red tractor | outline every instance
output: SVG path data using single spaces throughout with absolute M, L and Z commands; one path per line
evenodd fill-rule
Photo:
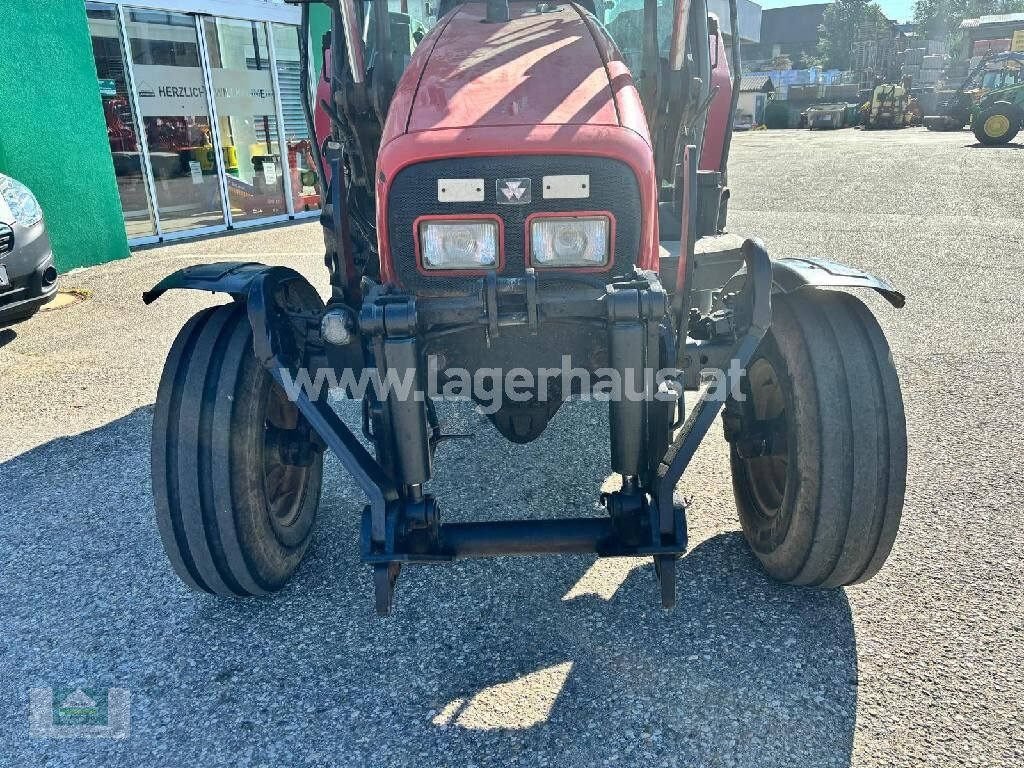
M 170 288 L 225 292 L 233 302 L 197 313 L 183 328 L 169 353 L 156 402 L 152 449 L 153 490 L 160 535 L 176 573 L 194 589 L 225 596 L 263 595 L 281 589 L 302 560 L 317 516 L 325 450 L 331 450 L 370 500 L 362 514 L 361 555 L 373 568 L 377 611 L 389 614 L 401 567 L 470 557 L 562 553 L 652 557 L 664 607 L 675 604 L 675 563 L 687 547 L 686 504 L 674 493 L 694 453 L 721 412 L 740 522 L 751 547 L 770 575 L 783 582 L 829 588 L 867 580 L 882 567 L 898 531 L 906 477 L 905 421 L 899 383 L 886 340 L 867 306 L 844 289 L 869 287 L 900 308 L 905 298 L 883 279 L 816 257 L 772 261 L 760 241 L 726 234 L 729 147 L 736 92 L 719 27 L 702 0 L 621 2 L 636 23 L 616 23 L 615 8 L 579 2 L 440 1 L 435 25 L 417 43 L 408 14 L 382 11 L 380 3 L 328 0 L 332 21 L 321 88 L 306 117 L 318 126 L 319 176 L 331 181 L 323 214 L 329 299 L 291 268 L 232 262 L 193 266 L 170 275 L 143 296 L 148 304 Z M 538 438 L 566 398 L 585 393 L 608 399 L 611 468 L 622 484 L 599 498 L 607 514 L 578 518 L 447 523 L 429 487 L 437 448 L 446 438 L 434 403 L 453 389 L 476 400 L 501 435 L 520 444 Z M 362 400 L 362 440 L 330 407 L 326 379 Z M 473 385 L 482 372 L 506 372 L 499 393 L 488 399 Z M 309 6 L 303 1 L 303 41 L 308 39 Z M 687 414 L 682 393 L 700 392 Z M 738 38 L 732 35 L 733 66 L 739 71 Z

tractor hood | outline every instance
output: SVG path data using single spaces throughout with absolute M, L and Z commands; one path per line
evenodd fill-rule
M 431 215 L 448 211 L 435 194 L 423 194 L 436 184 L 437 167 L 403 185 L 402 176 L 409 167 L 441 161 L 451 178 L 464 177 L 474 158 L 489 158 L 486 166 L 476 165 L 468 178 L 486 177 L 489 191 L 500 177 L 536 176 L 538 185 L 545 166 L 527 158 L 544 154 L 561 158 L 557 166 L 577 169 L 551 172 L 574 175 L 612 160 L 629 167 L 639 186 L 639 231 L 630 257 L 641 269 L 658 269 L 656 205 L 658 192 L 649 133 L 640 97 L 626 65 L 610 37 L 593 17 L 567 2 L 540 13 L 536 4 L 512 3 L 508 22 L 486 23 L 483 3 L 461 4 L 441 19 L 416 48 L 391 101 L 375 169 L 377 222 L 389 221 L 399 208 L 404 214 Z M 392 251 L 392 238 L 400 250 L 414 247 L 411 224 L 377 227 L 382 282 L 399 282 Z M 475 207 L 465 202 L 465 211 L 485 208 L 495 192 L 486 192 Z M 590 163 L 576 164 L 570 156 L 600 158 Z M 398 188 L 405 202 L 395 203 Z M 615 235 L 624 236 L 621 226 Z
M 484 23 L 484 4 L 462 4 L 438 24 L 432 34 L 422 42 L 398 89 L 407 96 L 395 101 L 408 109 L 393 109 L 388 122 L 405 114 L 404 125 L 390 126 L 389 134 L 448 129 L 520 126 L 525 125 L 597 125 L 616 126 L 620 124 L 608 71 L 594 29 L 572 4 L 551 5 L 543 14 L 533 4 L 512 3 L 509 22 Z

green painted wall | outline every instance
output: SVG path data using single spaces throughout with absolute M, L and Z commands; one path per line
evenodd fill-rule
M 0 65 L 0 170 L 30 186 L 44 209 L 58 268 L 63 271 L 130 255 L 111 156 L 83 0 L 0 0 L 0 17 L 3 21 L 3 52 Z
M 310 7 L 310 53 L 314 61 L 314 76 L 319 79 L 323 64 L 323 50 L 322 43 L 323 35 L 331 29 L 331 10 L 324 4 L 315 4 Z M 316 85 L 314 80 L 314 89 Z

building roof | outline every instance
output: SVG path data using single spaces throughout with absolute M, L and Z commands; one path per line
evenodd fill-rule
M 1024 13 L 1011 13 L 1009 14 L 987 15 L 971 19 L 964 19 L 960 26 L 961 29 L 967 29 L 995 25 L 1020 23 L 1024 25 Z
M 740 92 L 764 92 L 769 93 L 774 91 L 774 85 L 769 75 L 747 75 L 742 78 L 740 86 Z
M 741 41 L 756 43 L 760 38 L 762 10 L 760 5 L 750 0 L 737 0 L 737 20 Z M 730 21 L 730 10 L 728 0 L 708 0 L 707 5 L 709 14 L 715 14 L 719 20 L 720 29 L 723 34 L 729 37 L 732 33 Z
M 823 3 L 762 10 L 760 43 L 776 44 L 816 42 L 818 38 L 818 28 L 822 25 L 824 13 L 829 4 Z

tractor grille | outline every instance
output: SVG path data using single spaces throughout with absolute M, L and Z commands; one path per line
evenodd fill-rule
M 533 213 L 553 213 L 583 211 L 608 211 L 615 217 L 614 265 L 607 275 L 622 275 L 632 268 L 640 248 L 641 208 L 639 184 L 631 169 L 622 162 L 607 157 L 560 156 L 515 156 L 456 158 L 424 162 L 406 167 L 395 177 L 388 199 L 388 220 L 391 256 L 398 279 L 408 291 L 430 295 L 461 295 L 473 290 L 475 280 L 457 276 L 425 275 L 418 271 L 416 263 L 414 221 L 424 215 L 495 214 L 503 219 L 505 264 L 501 275 L 516 277 L 525 275 L 526 218 Z M 590 197 L 585 199 L 543 199 L 541 178 L 546 175 L 575 175 L 590 174 Z M 437 180 L 442 178 L 484 178 L 484 202 L 438 202 Z M 523 205 L 497 204 L 497 179 L 528 177 L 532 180 L 532 203 Z
M 6 225 L 0 224 L 0 255 L 5 254 L 13 250 L 14 244 L 14 237 L 12 229 Z

